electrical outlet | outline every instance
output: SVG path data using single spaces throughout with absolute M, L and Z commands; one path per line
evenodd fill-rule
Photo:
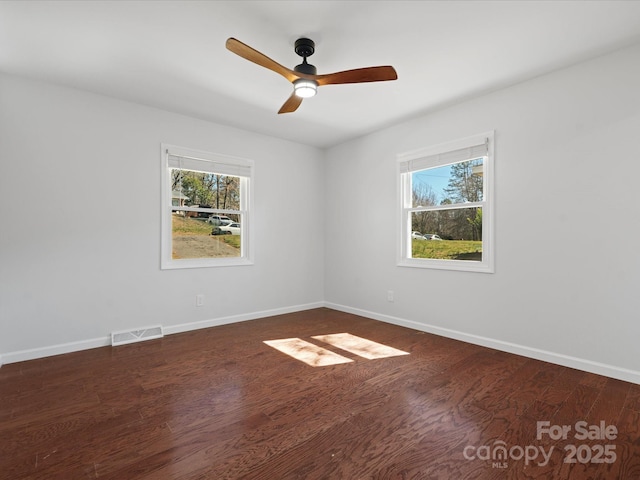
M 390 290 L 387 293 L 387 298 L 388 302 L 394 302 L 394 291 Z
M 196 295 L 196 306 L 199 307 L 203 306 L 204 304 L 204 296 L 203 294 L 200 294 Z

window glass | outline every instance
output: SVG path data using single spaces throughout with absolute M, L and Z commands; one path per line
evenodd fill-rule
M 231 222 L 240 220 L 240 177 L 204 172 L 198 172 L 173 168 L 171 172 L 172 190 L 172 259 L 198 258 L 241 257 L 241 239 L 239 222 L 233 229 L 226 228 Z M 238 213 L 223 214 L 211 213 L 221 209 L 238 211 Z M 230 234 L 232 230 L 240 239 L 225 239 L 224 234 Z M 192 210 L 186 211 L 179 207 L 191 207 Z
M 240 228 L 235 229 L 237 238 L 229 238 L 227 230 L 219 231 L 222 227 L 210 224 L 208 215 L 192 211 L 174 210 L 172 216 L 171 253 L 172 259 L 241 257 L 241 245 Z
M 482 208 L 478 207 L 468 208 L 450 209 L 431 211 L 412 212 L 412 226 L 422 233 L 422 237 L 412 236 L 411 258 L 426 258 L 450 260 L 482 261 Z
M 484 200 L 483 191 L 483 171 L 484 157 L 463 162 L 412 172 L 411 176 L 412 190 L 412 203 L 414 207 L 452 203 L 476 202 Z

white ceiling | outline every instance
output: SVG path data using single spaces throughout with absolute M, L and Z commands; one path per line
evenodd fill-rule
M 19 1 L 0 1 L 0 72 L 66 85 L 318 147 L 327 147 L 404 120 L 640 41 L 640 1 L 273 1 Z M 291 83 L 275 73 L 251 63 L 225 50 L 225 39 L 233 36 L 291 69 L 301 61 L 292 48 L 295 40 L 304 35 L 316 41 L 316 53 L 308 59 L 322 73 L 378 65 L 394 65 L 399 75 L 398 81 L 351 85 L 322 86 L 315 98 L 306 99 L 295 113 L 280 115 L 276 113 L 292 91 Z

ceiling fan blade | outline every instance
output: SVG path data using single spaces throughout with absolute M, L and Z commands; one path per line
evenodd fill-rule
M 278 114 L 287 113 L 291 113 L 295 111 L 299 107 L 302 102 L 303 98 L 298 96 L 293 92 L 278 112 Z
M 328 74 L 313 76 L 320 86 L 334 84 L 343 84 L 356 83 L 373 82 L 395 80 L 398 78 L 395 69 L 391 66 L 376 66 L 344 71 Z
M 296 72 L 285 67 L 258 51 L 234 38 L 229 38 L 226 42 L 226 48 L 232 52 L 247 60 L 273 71 L 281 75 L 291 82 L 301 77 Z

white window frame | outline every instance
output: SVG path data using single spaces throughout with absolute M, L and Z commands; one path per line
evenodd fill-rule
M 202 151 L 163 143 L 161 147 L 161 179 L 162 183 L 161 214 L 161 269 L 172 269 L 253 265 L 253 258 L 252 214 L 253 208 L 253 178 L 254 162 L 248 159 Z M 242 218 L 241 253 L 240 257 L 172 259 L 172 252 L 172 200 L 171 177 L 171 162 L 176 158 L 184 159 L 187 165 L 192 164 L 184 169 L 215 173 L 240 177 L 240 213 Z M 192 211 L 203 211 L 222 214 L 239 212 L 216 209 L 208 209 L 185 207 L 179 210 Z
M 425 268 L 490 273 L 494 273 L 494 189 L 494 131 L 480 134 L 418 150 L 397 155 L 398 202 L 399 210 L 397 246 L 398 244 L 397 265 L 403 267 Z M 483 226 L 482 231 L 482 261 L 411 258 L 411 216 L 413 212 L 468 207 L 482 207 Z M 416 207 L 412 206 L 412 195 L 411 174 L 422 169 L 444 166 L 466 160 L 460 154 L 463 149 L 477 150 L 477 145 L 486 145 L 483 166 L 483 201 L 450 206 Z M 458 153 L 458 157 L 453 162 L 449 154 Z M 467 161 L 480 156 L 475 153 Z

